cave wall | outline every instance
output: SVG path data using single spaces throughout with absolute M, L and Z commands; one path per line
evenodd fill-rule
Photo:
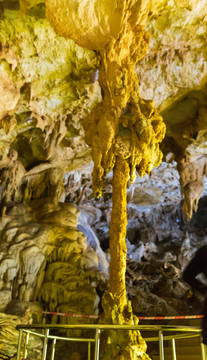
M 165 1 L 155 1 L 150 16 L 148 27 L 151 34 L 151 40 L 148 53 L 137 65 L 137 73 L 140 80 L 140 91 L 143 96 L 154 100 L 164 119 L 166 126 L 166 137 L 163 144 L 163 152 L 172 151 L 175 155 L 179 170 L 181 190 L 184 198 L 183 211 L 188 221 L 192 217 L 193 211 L 197 211 L 198 202 L 204 190 L 203 185 L 206 174 L 206 111 L 207 89 L 206 84 L 207 66 L 206 39 L 207 28 L 206 9 L 206 1 Z
M 59 198 L 65 198 L 61 180 L 66 172 L 76 168 L 83 168 L 91 161 L 91 150 L 86 146 L 83 129 L 81 122 L 101 99 L 98 68 L 99 59 L 94 51 L 76 45 L 73 41 L 56 35 L 45 16 L 45 5 L 43 1 L 2 1 L 2 10 L 0 40 L 1 44 L 1 99 L 0 103 L 1 147 L 1 203 L 9 201 L 15 198 L 20 201 L 56 193 Z M 164 119 L 167 131 L 165 140 L 161 146 L 165 155 L 170 151 L 174 153 L 178 164 L 182 193 L 185 199 L 183 210 L 188 220 L 197 208 L 198 201 L 203 191 L 203 183 L 206 173 L 206 54 L 205 45 L 206 23 L 205 11 L 206 1 L 200 0 L 195 4 L 191 1 L 157 1 L 152 1 L 147 23 L 147 28 L 150 34 L 149 50 L 144 58 L 137 63 L 136 70 L 140 83 L 140 95 L 146 99 L 153 99 Z
M 93 52 L 79 47 L 72 41 L 57 36 L 47 20 L 41 16 L 27 15 L 15 10 L 5 9 L 1 21 L 1 31 L 0 35 L 1 49 L 0 53 L 1 63 L 1 86 L 0 115 L 1 159 L 0 163 L 1 175 L 1 203 L 6 203 L 13 200 L 22 201 L 47 196 L 56 196 L 60 199 L 64 190 L 61 186 L 64 174 L 71 169 L 81 167 L 90 162 L 91 157 L 90 150 L 85 144 L 83 131 L 80 121 L 100 99 L 100 91 L 96 73 L 97 59 Z M 21 190 L 17 191 L 20 186 Z

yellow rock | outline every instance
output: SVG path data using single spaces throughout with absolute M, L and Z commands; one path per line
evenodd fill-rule
M 131 16 L 130 8 L 134 7 L 134 12 L 133 17 L 140 22 L 144 19 L 143 14 L 145 14 L 150 0 L 137 2 L 136 0 L 129 2 L 125 0 L 114 1 L 108 0 L 57 0 L 46 0 L 46 14 L 51 23 L 59 35 L 73 39 L 78 45 L 95 50 L 101 50 L 113 39 L 117 39 L 125 26 L 127 18 Z M 133 18 L 130 19 L 135 22 Z

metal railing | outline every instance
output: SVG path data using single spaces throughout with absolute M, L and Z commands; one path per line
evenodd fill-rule
M 173 360 L 176 360 L 176 340 L 199 337 L 200 338 L 201 352 L 201 360 L 207 360 L 203 343 L 201 337 L 201 328 L 186 326 L 187 327 L 179 326 L 157 325 L 112 325 L 90 324 L 61 325 L 39 324 L 33 325 L 19 325 L 16 327 L 19 331 L 18 347 L 17 352 L 17 360 L 23 360 L 27 359 L 27 348 L 30 335 L 34 335 L 44 339 L 43 344 L 42 356 L 41 360 L 46 360 L 47 356 L 48 342 L 50 339 L 52 342 L 52 346 L 50 356 L 50 360 L 54 360 L 55 356 L 56 342 L 60 340 L 74 342 L 88 342 L 88 360 L 91 360 L 91 343 L 94 343 L 94 360 L 99 360 L 100 340 L 101 332 L 105 330 L 120 330 L 124 331 L 129 330 L 138 330 L 142 332 L 147 331 L 158 332 L 157 336 L 143 338 L 147 343 L 156 341 L 159 342 L 159 356 L 160 360 L 164 360 L 164 341 L 171 340 L 172 352 Z M 88 338 L 81 337 L 81 338 L 63 336 L 51 335 L 50 330 L 64 330 L 94 330 L 94 337 Z M 23 355 L 22 352 L 22 342 L 24 333 L 25 335 L 23 347 Z

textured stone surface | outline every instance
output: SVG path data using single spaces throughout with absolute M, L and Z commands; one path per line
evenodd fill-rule
M 48 14 L 59 33 L 72 38 L 82 47 L 55 34 L 44 13 L 44 0 L 6 1 L 1 2 L 2 12 L 0 22 L 0 203 L 2 218 L 0 233 L 0 310 L 18 308 L 14 301 L 24 301 L 27 305 L 37 299 L 41 300 L 48 309 L 69 312 L 98 313 L 99 296 L 106 288 L 108 263 L 90 224 L 102 241 L 103 248 L 108 249 L 108 232 L 110 223 L 112 188 L 110 175 L 102 182 L 104 174 L 114 166 L 114 152 L 129 159 L 132 180 L 136 165 L 141 175 L 150 171 L 161 159 L 157 146 L 163 135 L 157 123 L 161 124 L 161 119 L 155 111 L 151 99 L 158 106 L 166 125 L 166 137 L 162 145 L 166 163 L 143 178 L 138 177 L 133 187 L 127 189 L 128 210 L 127 247 L 129 257 L 136 263 L 128 263 L 128 270 L 133 272 L 134 280 L 128 279 L 128 293 L 137 312 L 173 314 L 175 310 L 186 311 L 184 300 L 187 290 L 173 274 L 175 268 L 168 266 L 163 270 L 163 264 L 173 263 L 177 269 L 183 268 L 198 245 L 205 242 L 205 211 L 198 210 L 199 215 L 187 225 L 181 214 L 179 204 L 181 197 L 186 197 L 182 208 L 188 220 L 197 209 L 199 199 L 203 191 L 203 182 L 206 175 L 206 101 L 207 97 L 206 82 L 207 59 L 206 46 L 207 21 L 206 16 L 207 0 L 153 0 L 147 21 L 147 1 L 116 2 L 98 0 L 90 1 L 48 0 Z M 77 171 L 85 168 L 85 174 L 92 173 L 91 152 L 84 139 L 83 123 L 88 144 L 92 146 L 95 163 L 95 174 L 104 190 L 101 200 L 92 200 L 91 179 Z M 67 201 L 74 202 L 85 214 L 84 220 L 80 218 L 77 230 L 78 215 L 73 205 L 58 203 L 67 195 Z M 154 282 L 152 273 L 158 259 L 162 261 L 158 282 Z M 149 39 L 142 27 L 146 22 L 151 38 L 147 55 L 141 60 L 146 51 Z M 136 270 L 137 261 L 148 263 L 142 270 L 144 274 Z M 191 232 L 189 238 L 183 234 L 197 224 L 199 233 Z M 140 337 L 140 355 L 144 359 L 145 346 Z M 61 11 L 65 11 L 64 24 L 59 28 Z M 140 83 L 139 87 L 133 68 L 138 59 L 136 70 Z M 71 177 L 80 177 L 81 181 L 74 185 Z M 13 356 L 13 352 L 4 344 L 9 355 Z M 87 242 L 81 231 L 88 236 Z M 111 121 L 118 118 L 116 125 Z M 152 142 L 156 134 L 157 142 Z M 132 118 L 133 126 L 129 126 Z
M 3 311 L 12 298 L 13 299 L 32 302 L 38 300 L 43 300 L 50 310 L 54 311 L 59 306 L 63 309 L 68 311 L 75 312 L 96 313 L 99 301 L 96 291 L 99 282 L 103 283 L 107 281 L 108 270 L 104 253 L 99 261 L 98 255 L 99 243 L 96 242 L 97 253 L 87 242 L 85 237 L 81 231 L 77 230 L 78 216 L 78 212 L 77 208 L 70 204 L 59 203 L 53 197 L 48 199 L 36 200 L 26 205 L 16 205 L 7 211 L 1 224 L 0 265 L 0 283 L 2 299 L 1 302 L 1 308 Z
M 1 178 L 1 189 L 3 201 L 6 202 L 11 198 L 20 200 L 56 194 L 60 198 L 64 189 L 49 189 L 57 183 L 62 183 L 64 172 L 83 166 L 90 161 L 90 151 L 85 144 L 83 130 L 79 120 L 84 117 L 93 105 L 100 100 L 100 92 L 98 83 L 96 79 L 96 71 L 97 59 L 93 52 L 79 47 L 71 40 L 66 40 L 57 36 L 45 18 L 25 15 L 13 10 L 6 9 L 1 20 L 0 40 L 1 44 L 0 58 L 2 95 L 0 102 L 0 128 Z M 15 163 L 22 168 L 21 174 L 17 174 L 17 170 L 12 170 L 14 163 L 10 155 L 10 148 L 16 149 L 19 163 Z M 18 181 L 18 185 L 24 184 L 20 194 L 16 195 L 12 193 Z M 16 177 L 15 183 L 8 186 L 8 178 Z M 41 182 L 41 188 L 37 189 Z
M 181 179 L 181 188 L 185 199 L 183 207 L 184 214 L 188 220 L 192 217 L 193 211 L 197 211 L 198 201 L 203 191 L 203 182 L 206 175 L 206 105 L 207 93 L 206 86 L 207 64 L 206 41 L 207 26 L 206 9 L 207 4 L 206 0 L 194 1 L 189 0 L 181 1 L 153 1 L 148 26 L 151 37 L 148 53 L 137 65 L 137 73 L 140 80 L 140 91 L 142 96 L 148 99 L 153 99 L 160 110 L 166 124 L 167 130 L 164 145 L 169 150 L 175 153 Z
M 198 213 L 193 215 L 192 221 L 187 222 L 182 215 L 180 202 L 182 198 L 179 185 L 179 175 L 176 169 L 176 163 L 169 158 L 170 163 L 164 163 L 158 168 L 153 171 L 152 175 L 144 178 L 137 177 L 135 183 L 128 191 L 128 198 L 127 253 L 128 257 L 127 266 L 127 290 L 132 302 L 133 308 L 136 313 L 145 316 L 149 314 L 159 314 L 164 316 L 166 312 L 170 315 L 188 313 L 200 313 L 201 303 L 196 293 L 192 298 L 188 296 L 189 288 L 183 284 L 181 277 L 182 271 L 192 257 L 197 248 L 206 243 L 206 233 L 207 225 L 205 213 L 206 209 L 206 197 L 202 198 L 199 204 Z M 89 215 L 93 220 L 93 228 L 98 235 L 102 246 L 106 251 L 107 256 L 111 257 L 108 252 L 109 242 L 109 232 L 110 214 L 112 206 L 111 199 L 111 174 L 108 175 L 103 189 L 103 197 L 99 199 L 91 199 L 92 190 L 90 174 L 79 174 L 72 172 L 68 179 L 73 192 L 66 199 L 72 199 L 75 203 L 80 197 L 79 192 L 84 188 L 81 201 L 79 205 L 80 208 L 89 210 Z M 162 194 L 157 203 L 149 202 L 149 197 L 144 198 L 138 195 L 150 190 L 152 194 L 158 191 Z M 156 268 L 163 269 L 156 275 Z M 174 269 L 178 276 L 174 280 Z M 145 266 L 147 273 L 142 273 Z M 159 279 L 159 285 L 154 286 Z M 147 294 L 144 298 L 143 291 Z M 134 268 L 138 270 L 131 272 Z M 137 196 L 133 197 L 136 192 Z
M 60 182 L 64 172 L 85 166 L 90 160 L 90 152 L 83 139 L 83 132 L 80 122 L 94 105 L 101 100 L 97 68 L 98 62 L 94 53 L 79 47 L 72 41 L 56 36 L 44 15 L 44 1 L 22 1 L 20 2 L 21 14 L 14 10 L 5 10 L 1 22 L 1 79 L 2 93 L 0 105 L 1 120 L 0 141 L 3 174 L 1 191 L 4 202 L 14 197 L 18 199 L 45 196 L 48 186 L 51 193 L 55 191 L 58 197 L 64 197 L 63 188 L 53 189 L 51 183 Z M 206 56 L 205 45 L 206 23 L 205 12 L 206 0 L 200 0 L 194 4 L 191 0 L 179 1 L 153 1 L 151 5 L 147 27 L 151 37 L 148 53 L 136 66 L 139 79 L 141 96 L 147 99 L 152 99 L 161 110 L 167 127 L 167 136 L 163 146 L 163 152 L 175 152 L 177 163 L 181 162 L 180 171 L 183 194 L 186 198 L 184 209 L 187 219 L 191 216 L 202 190 L 203 179 L 205 175 L 206 123 Z M 94 34 L 101 29 L 103 37 L 107 41 L 116 35 L 112 28 L 115 27 L 116 21 L 110 22 L 110 3 L 97 1 L 93 4 L 95 10 L 103 6 L 103 11 L 96 11 L 94 17 L 101 27 L 95 29 L 91 22 L 92 5 L 84 18 L 83 33 L 90 23 Z M 12 176 L 12 171 L 7 170 L 10 146 L 18 152 L 18 159 L 24 167 L 20 176 L 15 172 L 16 181 L 13 188 L 24 183 L 24 191 L 12 196 L 12 185 L 6 189 L 7 179 Z M 186 177 L 182 179 L 183 168 L 200 184 L 194 192 L 195 186 Z M 196 172 L 197 157 L 203 157 L 202 164 L 203 171 Z M 144 14 L 146 13 L 146 1 L 142 6 L 140 22 L 146 21 Z M 3 1 L 3 6 L 9 8 L 15 7 L 18 2 Z M 72 15 L 70 19 L 73 24 L 73 33 L 76 39 L 79 32 L 75 31 L 75 19 Z M 79 9 L 79 22 L 86 3 L 81 2 Z M 120 7 L 116 10 L 118 20 L 124 3 L 120 2 Z M 36 188 L 38 183 L 42 183 L 41 189 L 38 193 Z M 63 7 L 72 6 L 65 1 Z M 55 10 L 53 16 L 59 16 Z M 119 29 L 124 26 L 122 20 Z M 110 30 L 114 34 L 108 37 Z M 103 20 L 103 13 L 108 15 Z M 54 171 L 58 168 L 58 176 Z
M 15 360 L 17 353 L 17 345 L 19 332 L 16 330 L 16 326 L 20 324 L 27 324 L 27 319 L 23 316 L 7 315 L 3 313 L 0 313 L 0 353 L 1 359 L 11 359 Z M 28 352 L 28 356 L 33 359 L 41 359 L 42 351 L 43 344 L 41 339 L 30 335 L 30 340 L 29 344 L 27 348 Z
M 207 71 L 207 60 L 205 36 L 207 31 L 206 6 L 206 0 L 193 1 L 193 0 L 176 1 L 162 0 L 157 1 L 153 0 L 147 27 L 151 35 L 151 39 L 147 55 L 137 65 L 137 73 L 140 79 L 140 91 L 143 97 L 150 99 L 154 99 L 156 105 L 163 110 L 177 99 L 180 98 L 192 89 L 201 88 L 204 84 Z

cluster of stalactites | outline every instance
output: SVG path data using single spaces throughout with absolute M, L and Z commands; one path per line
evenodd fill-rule
M 178 162 L 178 169 L 180 176 L 180 182 L 184 197 L 184 200 L 182 208 L 185 217 L 188 221 L 192 218 L 193 212 L 197 212 L 199 200 L 203 192 L 204 188 L 204 177 L 207 176 L 207 162 L 204 156 L 197 159 L 193 161 L 186 156 L 182 161 Z
M 80 45 L 98 51 L 100 56 L 99 81 L 103 96 L 102 102 L 98 104 L 84 122 L 86 140 L 92 148 L 94 165 L 93 180 L 93 188 L 96 196 L 100 196 L 102 192 L 102 186 L 104 175 L 114 167 L 117 155 L 127 160 L 130 168 L 130 176 L 132 183 L 135 177 L 135 169 L 141 175 L 150 172 L 154 166 L 158 166 L 162 158 L 159 145 L 165 135 L 165 126 L 161 118 L 156 111 L 152 102 L 141 99 L 139 95 L 139 83 L 134 71 L 135 64 L 146 54 L 149 41 L 149 36 L 144 29 L 149 9 L 149 1 L 121 0 L 117 2 L 96 0 L 92 2 L 88 0 L 75 0 L 72 4 L 69 0 L 65 0 L 61 5 L 61 0 L 46 0 L 46 13 L 48 17 L 58 34 L 71 38 Z
M 149 37 L 142 26 L 136 26 L 136 33 L 130 42 L 131 46 L 128 46 L 128 38 L 127 34 L 123 34 L 118 40 L 106 48 L 101 54 L 101 58 L 99 71 L 100 75 L 99 79 L 103 94 L 103 99 L 101 103 L 95 107 L 84 123 L 87 143 L 92 147 L 94 164 L 93 179 L 93 188 L 96 196 L 101 196 L 103 179 L 107 172 L 113 169 L 117 155 L 127 160 L 129 167 L 131 184 L 135 180 L 136 169 L 141 176 L 151 172 L 152 168 L 159 165 L 162 159 L 162 154 L 159 148 L 159 144 L 162 140 L 165 134 L 165 126 L 161 117 L 156 110 L 152 101 L 141 99 L 139 95 L 139 81 L 134 71 L 134 67 L 137 61 L 146 53 L 149 40 Z M 120 57 L 123 52 L 122 46 L 125 50 L 120 61 Z

